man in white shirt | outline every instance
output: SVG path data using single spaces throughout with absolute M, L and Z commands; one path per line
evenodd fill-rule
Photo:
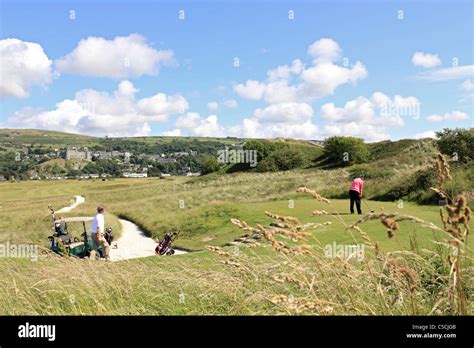
M 104 213 L 105 209 L 102 205 L 97 208 L 97 213 L 93 219 L 92 228 L 92 233 L 91 235 L 93 243 L 93 248 L 90 254 L 90 259 L 95 259 L 98 248 L 101 247 L 104 252 L 104 256 L 108 261 L 109 257 L 110 247 L 104 236 L 105 230 L 105 226 Z

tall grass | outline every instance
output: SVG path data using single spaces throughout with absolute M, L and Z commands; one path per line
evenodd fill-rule
M 409 215 L 389 211 L 382 208 L 357 220 L 338 213 L 339 202 L 327 199 L 320 189 L 334 181 L 334 172 L 306 171 L 272 174 L 243 174 L 220 177 L 207 181 L 179 179 L 175 181 L 157 180 L 137 181 L 135 186 L 120 180 L 104 184 L 119 186 L 116 192 L 106 190 L 95 192 L 101 183 L 82 183 L 89 206 L 81 205 L 77 213 L 86 213 L 97 202 L 104 202 L 115 214 L 126 213 L 157 232 L 167 220 L 184 225 L 226 219 L 234 213 L 231 208 L 217 219 L 220 203 L 233 199 L 237 207 L 249 202 L 264 205 L 271 199 L 293 198 L 297 195 L 308 194 L 314 198 L 314 210 L 308 209 L 308 218 L 261 209 L 261 214 L 274 223 L 246 223 L 240 219 L 231 220 L 238 228 L 228 223 L 235 236 L 244 233 L 242 240 L 255 240 L 226 247 L 210 246 L 206 250 L 180 256 L 156 257 L 112 263 L 62 258 L 46 253 L 46 257 L 36 262 L 17 259 L 0 259 L 0 314 L 55 314 L 62 315 L 103 314 L 122 315 L 126 314 L 229 315 L 245 314 L 358 315 L 453 315 L 473 313 L 474 273 L 472 251 L 467 244 L 470 214 L 466 197 L 451 197 L 446 191 L 449 186 L 449 165 L 439 157 L 438 170 L 441 180 L 435 190 L 445 196 L 448 203 L 438 221 L 421 218 L 422 208 Z M 359 262 L 354 255 L 329 257 L 325 253 L 329 233 L 346 233 L 351 244 L 364 243 L 364 258 Z M 149 215 L 157 206 L 164 211 L 177 210 L 177 197 L 184 197 L 189 212 Z M 396 240 L 401 235 L 409 236 L 411 248 L 388 249 L 383 242 Z M 188 218 L 210 212 L 206 218 L 193 222 Z M 136 209 L 127 208 L 127 204 L 137 204 Z M 428 240 L 428 246 L 421 244 L 421 240 Z M 300 188 L 303 184 L 315 189 Z

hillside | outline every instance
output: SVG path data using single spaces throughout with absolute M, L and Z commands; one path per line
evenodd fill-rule
M 347 181 L 356 176 L 363 176 L 370 182 L 366 189 L 367 197 L 383 201 L 406 199 L 432 204 L 437 202 L 436 194 L 426 189 L 434 185 L 435 175 L 431 168 L 435 157 L 439 150 L 432 139 L 385 141 L 367 144 L 369 155 L 367 162 L 343 167 L 327 167 L 318 162 L 325 148 L 311 142 L 283 138 L 270 140 L 222 138 L 169 137 L 101 138 L 51 131 L 2 129 L 0 133 L 0 174 L 7 178 L 24 178 L 56 176 L 75 178 L 85 174 L 105 174 L 117 177 L 126 172 L 147 172 L 149 176 L 159 176 L 163 173 L 180 176 L 190 172 L 208 173 L 217 172 L 221 175 L 229 175 L 240 172 L 278 172 L 298 169 L 319 172 L 334 178 L 329 185 L 321 188 L 323 194 L 331 198 L 345 198 L 347 189 Z M 98 158 L 91 162 L 79 160 L 64 160 L 58 156 L 57 148 L 64 148 L 69 145 L 76 146 L 86 145 L 99 153 L 109 153 L 108 159 Z M 218 152 L 228 148 L 255 150 L 258 154 L 258 162 L 255 168 L 246 163 L 217 163 Z M 469 195 L 473 195 L 472 189 L 474 180 L 471 169 L 472 163 L 459 163 L 453 162 L 453 171 L 457 173 L 456 180 L 450 185 L 453 192 L 465 192 Z M 128 150 L 131 154 L 130 162 L 124 161 L 124 154 Z M 19 162 L 15 158 L 15 154 L 19 149 L 23 151 Z M 14 152 L 8 150 L 8 146 L 15 146 Z M 114 158 L 110 151 L 116 151 Z
M 107 174 L 113 176 L 120 176 L 124 173 L 131 172 L 143 173 L 147 172 L 149 176 L 158 176 L 162 174 L 185 175 L 190 172 L 197 173 L 215 171 L 219 165 L 222 167 L 230 163 L 215 164 L 218 152 L 230 149 L 241 150 L 246 140 L 237 138 L 187 137 L 169 137 L 161 136 L 120 138 L 94 137 L 51 131 L 15 129 L 1 129 L 0 134 L 0 175 L 7 179 L 15 179 L 42 178 L 59 174 L 63 177 L 75 178 L 84 174 Z M 267 142 L 288 147 L 303 155 L 304 164 L 299 162 L 299 167 L 310 166 L 313 160 L 320 152 L 319 147 L 304 141 L 288 139 L 276 139 Z M 76 147 L 74 158 L 66 155 L 66 149 Z M 75 159 L 86 163 L 71 163 L 69 159 Z M 209 156 L 214 158 L 210 163 Z M 66 163 L 59 158 L 67 159 Z M 94 163 L 90 163 L 91 158 Z
M 464 284 L 454 296 L 452 270 L 447 254 L 452 251 L 453 239 L 440 217 L 439 198 L 429 187 L 440 187 L 434 170 L 437 148 L 432 140 L 408 140 L 370 144 L 371 156 L 366 163 L 340 167 L 321 167 L 310 161 L 324 150 L 319 146 L 292 140 L 253 141 L 266 153 L 267 171 L 259 172 L 257 167 L 229 173 L 225 164 L 216 172 L 197 177 L 173 176 L 164 178 L 109 178 L 105 180 L 18 180 L 0 183 L 0 242 L 35 244 L 48 256 L 37 261 L 4 258 L 0 260 L 0 277 L 16 281 L 0 283 L 0 298 L 10 299 L 1 305 L 0 314 L 114 314 L 151 315 L 214 314 L 280 314 L 401 315 L 464 314 L 473 312 L 472 303 L 460 305 L 456 298 L 472 298 L 472 240 L 467 238 L 458 252 L 464 270 L 456 281 Z M 84 196 L 86 202 L 65 216 L 91 216 L 99 203 L 106 206 L 106 220 L 120 236 L 119 218 L 131 221 L 157 242 L 168 232 L 181 231 L 173 246 L 186 248 L 192 251 L 182 256 L 150 257 L 110 263 L 96 263 L 51 255 L 47 252 L 51 221 L 48 206 L 63 207 L 76 195 Z M 443 186 L 451 197 L 462 193 L 471 207 L 474 182 L 473 161 L 458 163 L 450 161 L 452 178 Z M 363 201 L 363 216 L 349 214 L 348 190 L 354 175 L 366 176 Z M 106 140 L 116 146 L 137 146 L 139 151 L 156 151 L 160 138 Z M 171 139 L 165 146 L 195 146 L 200 141 L 203 149 L 219 149 L 224 144 L 203 139 Z M 338 244 L 364 247 L 361 261 L 351 255 L 328 255 L 328 247 Z M 61 159 L 51 159 L 38 166 L 66 167 L 68 163 Z M 290 170 L 274 170 L 283 165 L 295 165 L 294 156 L 302 160 Z M 303 186 L 314 190 L 314 195 L 298 193 L 297 189 Z M 86 273 L 90 282 L 71 282 L 67 279 L 81 279 Z M 71 232 L 77 237 L 81 231 L 71 226 Z M 347 228 L 356 223 L 361 225 L 360 230 Z M 97 166 L 101 161 L 88 162 L 88 166 Z M 472 228 L 472 220 L 462 228 Z M 102 306 L 90 305 L 99 300 Z
M 58 145 L 64 145 L 73 144 L 77 146 L 91 146 L 99 143 L 99 138 L 88 136 L 57 131 L 28 129 L 0 129 L 0 146 L 31 144 L 44 146 L 51 145 L 51 146 Z
M 103 145 L 106 141 L 138 143 L 157 144 L 165 144 L 178 141 L 181 142 L 192 142 L 196 141 L 207 142 L 216 142 L 224 144 L 231 144 L 240 142 L 243 139 L 233 138 L 216 138 L 208 137 L 204 138 L 194 137 L 176 137 L 160 136 L 138 137 L 118 137 L 114 138 L 90 136 L 57 131 L 29 129 L 8 129 L 4 128 L 0 130 L 0 146 L 31 144 L 39 146 L 59 146 L 63 145 L 78 146 L 88 146 L 90 147 Z

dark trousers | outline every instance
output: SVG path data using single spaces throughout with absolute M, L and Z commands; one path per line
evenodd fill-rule
M 355 202 L 357 209 L 358 214 L 362 214 L 361 207 L 361 199 L 358 192 L 353 190 L 351 190 L 349 191 L 350 203 L 350 212 L 353 213 L 354 213 L 354 202 Z

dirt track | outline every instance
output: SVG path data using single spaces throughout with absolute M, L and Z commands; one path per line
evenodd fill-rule
M 79 205 L 84 203 L 85 202 L 85 198 L 81 196 L 75 196 L 75 202 L 69 206 L 68 207 L 64 207 L 56 211 L 56 214 L 66 213 L 71 211 Z
M 112 243 L 110 254 L 110 260 L 115 261 L 152 256 L 155 256 L 155 249 L 158 243 L 151 238 L 145 235 L 143 231 L 135 224 L 127 220 L 119 219 L 122 229 L 122 234 L 120 238 Z M 81 196 L 75 196 L 75 202 L 69 206 L 60 209 L 55 213 L 63 213 L 70 212 L 79 205 L 85 203 L 85 198 Z M 187 252 L 180 250 L 175 250 L 175 255 L 183 254 Z

